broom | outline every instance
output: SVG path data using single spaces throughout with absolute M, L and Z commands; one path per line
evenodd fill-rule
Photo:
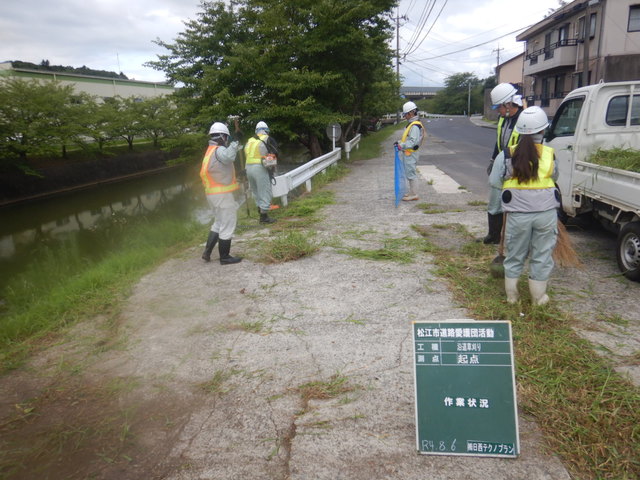
M 569 267 L 582 268 L 583 264 L 580 260 L 573 246 L 572 240 L 563 223 L 559 219 L 557 223 L 558 229 L 558 233 L 557 242 L 553 252 L 553 259 L 560 267 Z

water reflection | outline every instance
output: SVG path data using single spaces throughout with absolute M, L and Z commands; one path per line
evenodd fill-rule
M 73 250 L 86 259 L 97 259 L 118 244 L 116 237 L 126 235 L 128 219 L 144 219 L 160 214 L 170 219 L 194 219 L 204 224 L 211 222 L 211 213 L 206 202 L 199 178 L 199 163 L 178 167 L 146 177 L 91 188 L 24 204 L 0 208 L 0 293 L 12 276 L 24 271 L 50 251 L 54 252 L 62 248 L 64 243 L 74 242 Z M 293 168 L 307 159 L 308 153 L 298 147 L 285 147 L 281 152 L 292 164 L 278 164 L 279 175 Z
M 82 253 L 94 258 L 100 256 L 111 242 L 101 238 L 113 229 L 114 224 L 126 222 L 126 218 L 147 216 L 153 213 L 162 212 L 170 217 L 191 218 L 198 209 L 206 209 L 206 203 L 200 187 L 197 165 L 181 167 L 151 176 L 116 184 L 107 185 L 54 198 L 45 199 L 35 203 L 20 205 L 0 210 L 0 291 L 11 276 L 24 270 L 43 248 L 53 248 L 60 243 L 71 240 L 79 243 Z

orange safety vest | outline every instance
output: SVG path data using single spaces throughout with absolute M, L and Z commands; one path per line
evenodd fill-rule
M 216 161 L 214 153 L 218 147 L 217 145 L 209 145 L 204 156 L 200 172 L 200 175 L 207 195 L 212 195 L 232 192 L 238 189 L 239 185 L 236 180 L 235 170 L 232 164 L 227 167 L 231 169 L 230 173 L 232 174 L 231 183 L 227 184 L 220 183 L 215 177 L 216 173 L 210 171 L 209 168 L 211 161 Z M 221 164 L 222 168 L 227 166 Z

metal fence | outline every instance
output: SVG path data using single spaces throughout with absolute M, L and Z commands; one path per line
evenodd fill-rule
M 272 186 L 272 191 L 273 197 L 280 197 L 283 206 L 288 205 L 288 194 L 293 190 L 304 183 L 306 187 L 306 192 L 311 192 L 311 178 L 318 173 L 324 173 L 327 168 L 337 162 L 341 157 L 342 148 L 335 148 L 333 151 L 312 160 L 284 174 L 275 177 L 275 185 Z

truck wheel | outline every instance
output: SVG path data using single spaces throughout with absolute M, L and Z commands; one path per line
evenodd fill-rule
M 625 225 L 621 230 L 618 236 L 617 245 L 617 260 L 620 269 L 627 278 L 636 281 L 640 281 L 640 222 L 633 222 Z

